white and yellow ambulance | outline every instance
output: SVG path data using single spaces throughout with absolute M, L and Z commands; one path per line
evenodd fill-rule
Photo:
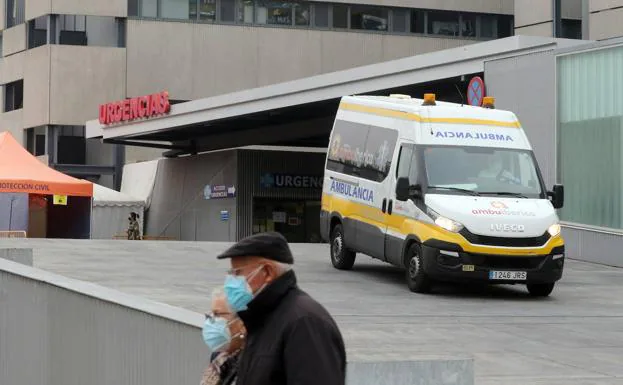
M 562 185 L 554 185 L 552 191 L 547 190 L 528 139 L 514 113 L 495 109 L 493 97 L 486 97 L 481 107 L 435 101 L 435 94 L 425 94 L 422 100 L 404 95 L 376 96 L 346 96 L 341 99 L 331 134 L 325 167 L 320 224 L 322 237 L 329 242 L 332 265 L 338 269 L 351 270 L 358 252 L 405 269 L 408 287 L 415 292 L 428 292 L 434 283 L 440 281 L 482 281 L 494 284 L 525 284 L 532 296 L 548 296 L 562 276 L 564 261 L 564 244 L 555 210 L 563 206 L 564 192 Z

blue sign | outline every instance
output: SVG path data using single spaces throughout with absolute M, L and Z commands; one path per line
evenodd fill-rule
M 220 217 L 221 221 L 225 221 L 229 220 L 229 211 L 223 210 L 224 211 L 220 211 Z
M 476 77 L 472 78 L 468 85 L 467 96 L 467 100 L 469 105 L 475 106 L 479 106 L 482 104 L 485 93 L 485 88 L 484 81 L 480 77 L 476 76 Z
M 207 184 L 204 189 L 204 198 L 207 200 L 211 199 L 226 198 L 230 198 L 235 197 L 236 190 L 234 186 L 217 185 L 213 186 Z
M 263 188 L 309 188 L 320 189 L 322 188 L 323 176 L 305 175 L 281 174 L 265 173 L 260 178 L 260 186 Z
M 503 141 L 510 142 L 514 141 L 510 135 L 494 133 L 477 133 L 454 131 L 437 131 L 434 136 L 437 138 L 445 138 L 468 139 L 476 139 L 498 141 Z
M 341 195 L 352 197 L 369 202 L 374 202 L 373 190 L 368 189 L 363 187 L 354 185 L 340 181 L 333 180 L 331 184 L 330 191 L 335 192 Z

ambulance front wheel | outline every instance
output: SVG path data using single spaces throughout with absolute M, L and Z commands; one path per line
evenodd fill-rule
M 336 224 L 331 234 L 331 242 L 330 251 L 331 261 L 334 267 L 341 270 L 349 270 L 353 267 L 356 257 L 356 253 L 345 248 L 343 228 L 341 224 Z
M 405 256 L 406 278 L 408 287 L 412 292 L 419 293 L 429 293 L 431 290 L 432 282 L 431 280 L 424 271 L 423 266 L 422 255 L 420 246 L 417 244 L 413 244 L 408 248 L 406 258 Z

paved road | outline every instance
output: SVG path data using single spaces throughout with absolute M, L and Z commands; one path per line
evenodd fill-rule
M 569 260 L 563 280 L 549 299 L 528 298 L 524 287 L 473 288 L 461 286 L 446 286 L 435 295 L 419 295 L 408 292 L 401 271 L 360 255 L 353 271 L 341 272 L 330 267 L 327 245 L 292 245 L 296 258 L 296 268 L 301 286 L 322 302 L 338 320 L 346 339 L 348 354 L 359 359 L 375 356 L 403 359 L 424 354 L 475 357 L 477 385 L 546 385 L 623 384 L 623 270 Z M 215 261 L 214 255 L 225 248 L 227 244 L 168 242 L 86 241 L 46 241 L 28 240 L 35 248 L 35 266 L 71 277 L 89 281 L 166 303 L 198 311 L 207 309 L 210 289 L 221 283 L 228 262 Z M 0 241 L 4 245 L 23 241 Z

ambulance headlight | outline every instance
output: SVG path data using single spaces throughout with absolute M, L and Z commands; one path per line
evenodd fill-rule
M 448 231 L 456 233 L 460 232 L 464 226 L 460 223 L 448 218 L 442 216 L 437 213 L 433 210 L 429 208 L 427 211 L 434 221 L 436 225 Z
M 552 224 L 547 230 L 551 237 L 554 237 L 560 234 L 561 230 L 561 226 L 560 225 L 556 223 L 557 224 Z

